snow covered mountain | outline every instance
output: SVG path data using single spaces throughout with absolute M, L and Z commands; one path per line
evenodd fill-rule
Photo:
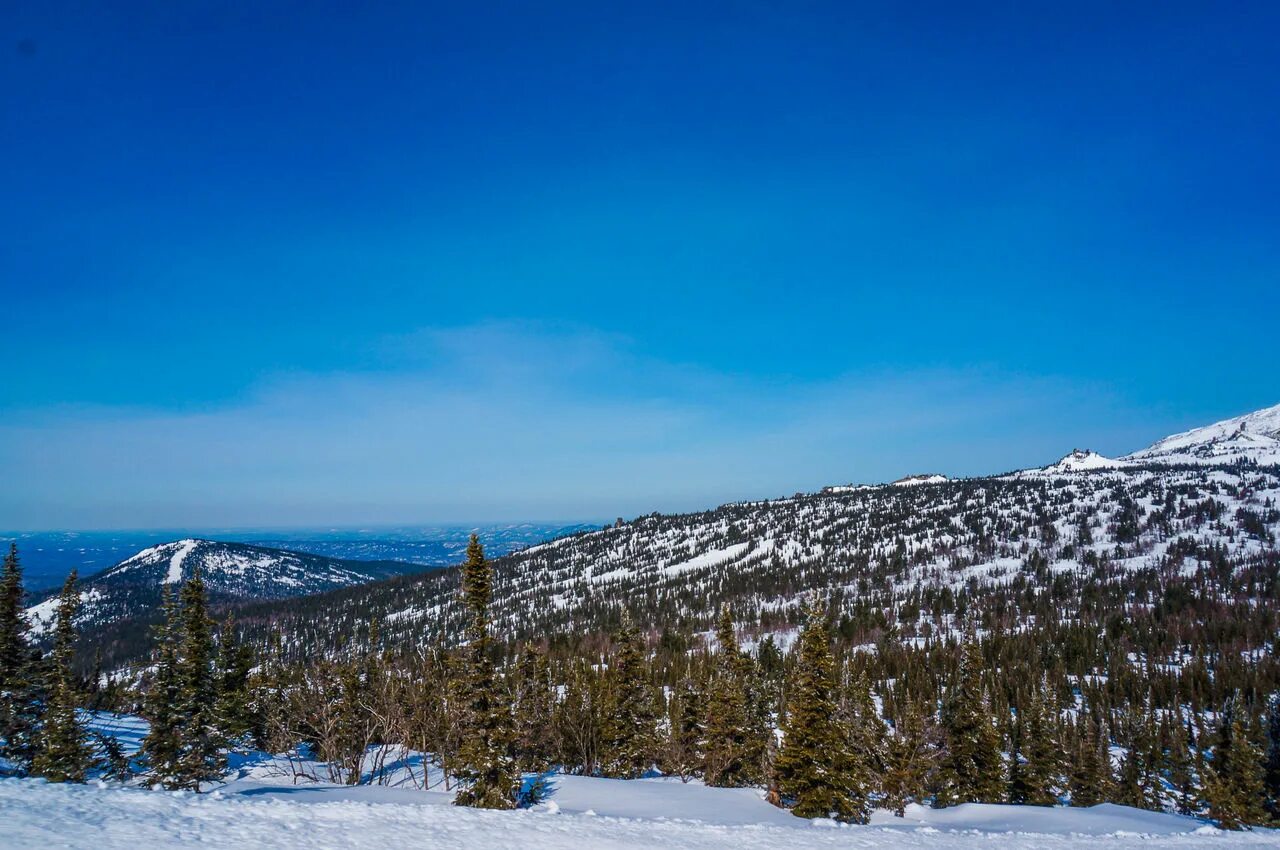
M 1024 470 L 1014 475 L 1021 477 L 1047 476 L 1115 469 L 1132 466 L 1223 465 L 1246 463 L 1266 466 L 1280 464 L 1280 405 L 1271 407 L 1163 438 L 1149 447 L 1118 458 L 1109 458 L 1090 450 L 1075 449 L 1056 463 L 1042 468 Z
M 955 634 L 964 616 L 988 610 L 1013 626 L 1023 618 L 1033 621 L 1048 592 L 1068 607 L 1105 590 L 1117 612 L 1136 604 L 1149 611 L 1176 582 L 1191 596 L 1249 598 L 1269 586 L 1280 561 L 1280 465 L 1241 465 L 1237 454 L 1213 462 L 1115 460 L 1081 449 L 1046 469 L 998 477 L 949 480 L 919 475 L 890 485 L 830 487 L 817 494 L 731 504 L 700 513 L 644 516 L 615 527 L 569 536 L 497 559 L 492 622 L 503 635 L 522 640 L 563 634 L 568 640 L 611 628 L 624 608 L 650 628 L 706 632 L 721 604 L 729 604 L 740 621 L 764 631 L 791 630 L 799 621 L 804 600 L 815 591 L 831 599 L 870 636 L 891 627 L 906 635 Z M 375 618 L 386 644 L 404 646 L 461 634 L 457 573 L 451 570 L 299 600 L 254 606 L 254 615 L 301 646 L 335 648 Z
M 1158 463 L 1221 464 L 1242 461 L 1264 464 L 1280 464 L 1280 405 L 1271 407 L 1163 438 L 1147 448 L 1125 456 L 1124 460 L 1146 463 Z
M 600 530 L 573 534 L 496 559 L 492 620 L 501 635 L 513 639 L 578 638 L 614 627 L 623 610 L 654 630 L 708 631 L 720 606 L 728 603 L 741 623 L 765 632 L 794 629 L 807 598 L 815 592 L 831 599 L 867 640 L 889 628 L 912 637 L 952 634 L 974 615 L 998 618 L 1011 629 L 1035 620 L 1044 605 L 1077 606 L 1081 598 L 1107 594 L 1097 605 L 1128 615 L 1155 607 L 1173 583 L 1192 597 L 1262 599 L 1280 565 L 1280 464 L 1266 464 L 1267 454 L 1222 453 L 1215 448 L 1266 437 L 1275 409 L 1160 441 L 1161 455 L 1111 459 L 1080 449 L 1045 469 L 994 477 L 949 480 L 939 475 L 913 476 L 888 485 L 832 487 L 815 494 L 739 503 L 691 514 L 652 514 Z M 276 636 L 298 653 L 338 652 L 376 620 L 383 643 L 402 648 L 461 635 L 457 569 L 452 568 L 296 598 L 251 601 L 236 615 L 249 638 L 264 643 Z M 148 586 L 154 588 L 168 579 L 185 544 L 147 556 Z M 1184 460 L 1205 445 L 1209 453 L 1194 463 Z M 127 561 L 115 568 L 127 577 L 133 569 Z
M 392 561 L 354 561 L 243 544 L 194 539 L 185 539 L 148 547 L 119 563 L 81 581 L 81 624 L 98 625 L 153 614 L 164 586 L 176 587 L 199 571 L 212 600 L 281 599 L 338 589 L 423 570 L 422 566 Z M 34 632 L 42 635 L 52 621 L 57 602 L 55 593 L 26 610 Z

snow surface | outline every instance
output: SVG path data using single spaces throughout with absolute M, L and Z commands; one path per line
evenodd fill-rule
M 939 811 L 912 806 L 902 820 L 877 811 L 870 826 L 842 826 L 826 820 L 807 821 L 770 806 L 749 789 L 715 789 L 672 781 L 629 781 L 563 777 L 548 801 L 530 810 L 510 812 L 479 811 L 448 806 L 450 794 L 375 787 L 256 785 L 249 783 L 203 795 L 110 787 L 47 784 L 39 780 L 0 779 L 0 845 L 13 849 L 57 847 L 127 850 L 142 848 L 354 848 L 433 847 L 466 848 L 651 848 L 655 846 L 719 848 L 922 848 L 1001 848 L 1028 850 L 1088 848 L 1280 847 L 1280 836 L 1271 830 L 1227 834 L 1189 818 L 1106 805 L 1085 809 L 1053 809 L 971 804 Z
M 1195 848 L 1280 847 L 1280 833 L 1268 830 L 1226 834 L 1197 819 L 1106 804 L 1086 809 L 971 804 L 940 810 L 909 805 L 904 819 L 876 810 L 869 826 L 844 826 L 825 819 L 805 820 L 768 804 L 758 789 L 713 788 L 663 777 L 627 781 L 550 774 L 547 798 L 532 809 L 510 812 L 479 811 L 450 806 L 454 792 L 444 790 L 438 767 L 423 771 L 422 754 L 388 747 L 386 785 L 344 785 L 314 780 L 298 773 L 299 761 L 260 753 L 233 756 L 229 781 L 202 795 L 106 784 L 54 785 L 32 779 L 0 779 L 0 848 L 13 849 L 58 847 L 122 850 L 199 846 L 219 848 L 391 848 L 400 846 L 466 848 L 648 848 L 658 846 L 722 849 L 852 847 L 891 850 L 998 847 L 1014 850 L 1077 849 Z M 146 722 L 131 716 L 98 713 L 85 716 L 94 731 L 118 736 L 127 753 L 135 753 L 146 730 Z M 316 772 L 320 764 L 302 763 L 303 772 Z
M 1124 459 L 1147 462 L 1204 464 L 1227 462 L 1237 459 L 1248 459 L 1260 464 L 1280 464 L 1280 404 L 1247 414 L 1163 438 L 1147 448 L 1129 455 Z
M 164 584 L 175 584 L 182 581 L 183 569 L 183 563 L 185 559 L 196 547 L 200 541 L 192 539 L 187 539 L 178 542 L 176 550 L 170 560 L 168 571 L 164 580 Z
M 905 477 L 891 483 L 895 486 L 915 486 L 929 484 L 945 483 L 949 480 L 945 475 L 937 474 L 924 474 L 920 475 L 914 475 Z

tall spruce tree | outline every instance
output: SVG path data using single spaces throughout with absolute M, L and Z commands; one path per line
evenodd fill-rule
M 181 746 L 180 716 L 177 705 L 179 696 L 178 661 L 178 644 L 180 629 L 179 611 L 176 598 L 167 584 L 161 588 L 162 620 L 154 631 L 154 672 L 144 699 L 144 715 L 149 723 L 149 730 L 141 745 L 154 783 L 167 788 L 180 788 L 178 761 Z
M 721 611 L 716 632 L 718 644 L 715 667 L 707 701 L 704 746 L 704 780 L 707 785 L 721 787 L 738 787 L 749 784 L 754 777 L 748 760 L 747 699 L 743 660 L 729 609 L 726 605 Z
M 179 596 L 180 608 L 180 638 L 176 668 L 178 689 L 177 696 L 178 723 L 181 734 L 177 765 L 176 786 L 199 792 L 200 784 L 220 778 L 225 768 L 225 758 L 222 752 L 226 742 L 219 725 L 217 681 L 214 668 L 215 652 L 212 629 L 213 623 L 208 614 L 205 586 L 198 570 L 183 586 Z
M 23 612 L 24 594 L 21 567 L 16 543 L 12 543 L 3 561 L 3 570 L 0 576 L 0 756 L 24 771 L 29 768 L 35 753 L 37 732 L 44 700 L 42 682 L 37 669 L 37 656 L 27 639 L 28 624 Z
M 638 778 L 654 765 L 657 740 L 657 714 L 654 703 L 654 693 L 649 681 L 641 639 L 629 617 L 625 617 L 614 639 L 616 648 L 605 680 L 604 709 L 601 725 L 601 767 L 603 775 L 616 778 Z
M 75 649 L 77 634 L 74 622 L 80 603 L 76 571 L 72 570 L 65 582 L 59 597 L 51 658 L 50 681 L 43 725 L 39 738 L 39 746 L 32 764 L 32 772 L 52 782 L 83 782 L 93 759 L 86 731 L 77 714 L 80 698 L 78 683 L 74 668 Z
M 778 788 L 783 800 L 797 816 L 809 818 L 832 817 L 843 821 L 864 823 L 869 815 L 868 789 L 869 778 L 848 744 L 848 733 L 837 717 L 835 668 L 830 648 L 825 613 L 815 600 L 810 604 L 807 619 L 799 639 L 799 652 L 790 687 L 783 743 L 775 764 Z
M 464 784 L 453 801 L 455 805 L 495 809 L 515 808 L 520 787 L 520 775 L 512 754 L 513 724 L 509 706 L 498 686 L 493 660 L 490 656 L 491 641 L 488 612 L 492 591 L 492 570 L 477 536 L 472 534 L 462 572 L 462 593 L 464 606 L 470 616 L 467 633 L 465 685 L 462 715 L 463 735 L 458 754 L 456 775 Z
M 1001 802 L 1006 782 L 999 737 L 993 724 L 990 708 L 983 695 L 981 654 L 975 641 L 970 640 L 963 646 L 961 661 L 948 700 L 943 720 L 946 737 L 946 748 L 939 767 L 939 788 L 934 803 L 940 807 L 969 802 Z

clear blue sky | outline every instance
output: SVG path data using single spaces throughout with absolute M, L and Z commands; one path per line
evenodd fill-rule
M 0 7 L 2 365 L 0 528 L 349 523 L 591 517 L 685 508 L 927 470 L 970 475 L 1048 462 L 1077 445 L 1122 454 L 1171 431 L 1280 402 L 1280 108 L 1280 4 L 395 3 L 15 2 Z

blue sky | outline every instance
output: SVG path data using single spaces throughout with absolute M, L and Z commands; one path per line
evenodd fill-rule
M 1280 317 L 1279 7 L 1272 4 L 981 5 L 961 11 L 953 4 L 411 4 L 39 3 L 20 1 L 0 9 L 4 191 L 0 205 L 4 391 L 0 403 L 0 528 L 319 524 L 592 517 L 686 508 L 928 470 L 974 475 L 1051 461 L 1077 444 L 1121 454 L 1169 432 L 1280 402 L 1275 328 Z

